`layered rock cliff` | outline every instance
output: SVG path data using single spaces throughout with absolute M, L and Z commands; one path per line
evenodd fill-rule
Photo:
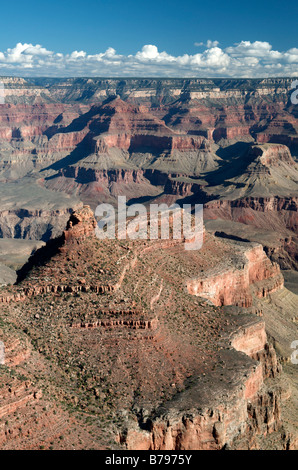
M 279 384 L 273 388 L 264 382 L 266 378 L 275 377 L 279 374 L 281 369 L 277 362 L 274 349 L 268 345 L 264 322 L 254 321 L 241 327 L 231 335 L 231 344 L 235 350 L 243 352 L 249 356 L 260 361 L 259 364 L 251 363 L 245 371 L 244 379 L 240 386 L 236 384 L 241 365 L 237 361 L 232 351 L 225 351 L 222 355 L 220 363 L 226 365 L 233 363 L 233 367 L 225 367 L 225 377 L 219 382 L 216 373 L 207 374 L 187 390 L 157 411 L 154 416 L 143 418 L 139 425 L 131 423 L 119 439 L 128 449 L 151 450 L 211 450 L 227 448 L 236 446 L 238 441 L 245 443 L 245 447 L 249 449 L 258 448 L 258 435 L 264 436 L 278 430 L 280 426 L 281 412 L 281 400 L 285 399 L 289 391 L 285 389 Z
M 259 297 L 265 297 L 272 292 L 283 287 L 283 279 L 278 265 L 269 261 L 261 245 L 250 246 L 237 244 L 238 246 L 234 244 L 234 250 L 237 246 L 239 251 L 235 251 L 231 259 L 227 259 L 210 272 L 206 271 L 202 275 L 187 281 L 187 288 L 189 293 L 206 298 L 211 301 L 216 305 L 236 305 L 249 308 L 252 304 L 253 294 Z

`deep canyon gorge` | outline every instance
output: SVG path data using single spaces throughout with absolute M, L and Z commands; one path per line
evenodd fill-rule
M 0 105 L 0 340 L 5 346 L 5 365 L 0 365 L 0 444 L 2 449 L 116 449 L 143 450 L 298 449 L 297 413 L 297 366 L 291 361 L 293 341 L 298 340 L 297 313 L 298 229 L 298 106 L 291 103 L 291 79 L 177 79 L 17 78 L 3 77 L 5 103 Z M 117 196 L 126 196 L 128 204 L 204 204 L 204 241 L 201 250 L 186 251 L 182 240 L 100 240 L 96 237 L 94 211 L 99 203 L 117 204 Z

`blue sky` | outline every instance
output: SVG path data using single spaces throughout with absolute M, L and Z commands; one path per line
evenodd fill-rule
M 188 0 L 115 1 L 86 0 L 82 2 L 55 0 L 46 3 L 33 0 L 23 2 L 17 0 L 1 4 L 0 53 L 0 75 L 7 75 L 11 72 L 20 75 L 102 75 L 127 75 L 134 74 L 169 75 L 220 76 L 238 73 L 243 76 L 253 68 L 256 74 L 294 75 L 298 65 L 295 58 L 298 45 L 297 20 L 298 12 L 298 2 L 257 1 L 203 2 Z M 142 56 L 143 46 L 156 46 L 158 53 L 151 52 Z M 231 49 L 242 43 L 246 45 L 241 52 Z M 67 60 L 74 51 L 86 53 L 78 56 Z M 17 44 L 28 45 L 27 49 L 19 47 L 16 53 L 12 54 Z M 53 54 L 46 61 L 46 51 Z M 102 56 L 108 50 L 116 53 Z M 262 57 L 257 51 L 258 47 L 262 52 Z M 63 54 L 63 58 L 54 54 Z M 33 50 L 36 45 L 41 47 Z M 215 62 L 218 58 L 218 68 Z M 163 56 L 157 55 L 164 52 Z

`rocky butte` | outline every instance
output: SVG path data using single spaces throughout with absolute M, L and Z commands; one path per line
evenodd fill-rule
M 218 449 L 297 449 L 297 366 L 291 362 L 291 343 L 297 339 L 297 256 L 298 146 L 297 106 L 291 105 L 291 79 L 21 79 L 5 79 L 6 103 L 0 106 L 0 280 L 0 341 L 5 345 L 5 364 L 0 366 L 0 446 L 4 449 L 126 449 L 163 450 Z M 101 202 L 116 203 L 118 195 L 125 195 L 130 203 L 204 203 L 205 236 L 201 250 L 185 251 L 183 240 L 98 240 L 95 235 L 94 208 Z

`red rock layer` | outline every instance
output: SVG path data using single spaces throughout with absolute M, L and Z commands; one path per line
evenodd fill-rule
M 227 268 L 224 263 L 211 273 L 204 273 L 202 278 L 196 278 L 192 279 L 187 282 L 188 293 L 210 299 L 216 306 L 227 305 L 235 305 L 243 307 L 248 307 L 252 305 L 252 291 L 249 287 L 254 286 L 254 294 L 260 297 L 265 297 L 271 292 L 283 287 L 283 277 L 281 276 L 279 266 L 268 259 L 260 244 L 244 251 L 244 255 L 241 263 L 241 257 L 237 268 L 233 267 Z M 267 281 L 265 287 L 263 281 Z

